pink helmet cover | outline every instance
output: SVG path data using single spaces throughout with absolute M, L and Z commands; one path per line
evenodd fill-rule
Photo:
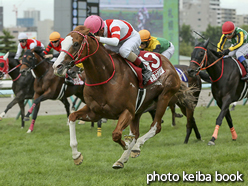
M 105 26 L 105 24 L 101 17 L 100 17 L 96 15 L 92 15 L 88 17 L 87 17 L 84 23 L 84 27 L 85 26 L 90 29 L 90 32 L 95 34 L 96 33 Z

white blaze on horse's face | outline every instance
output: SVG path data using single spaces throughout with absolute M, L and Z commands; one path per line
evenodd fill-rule
M 70 36 L 66 36 L 64 40 L 61 42 L 61 46 L 62 46 L 61 50 L 65 50 L 68 51 L 73 44 L 73 38 L 69 35 Z M 62 51 L 61 51 L 57 59 L 54 63 L 53 66 L 55 75 L 56 73 L 57 75 L 57 69 L 58 65 L 60 65 L 64 59 L 66 55 L 66 53 Z M 63 74 L 64 76 L 66 72 L 66 68 L 63 72 Z

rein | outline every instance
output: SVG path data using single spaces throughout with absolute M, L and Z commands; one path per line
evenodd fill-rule
M 97 39 L 95 37 L 91 36 L 90 37 L 94 39 L 96 41 L 97 45 L 97 47 L 95 51 L 91 54 L 88 53 L 90 53 L 90 49 L 89 44 L 87 39 L 87 35 L 82 34 L 81 32 L 75 31 L 71 31 L 71 33 L 77 33 L 83 37 L 84 38 L 81 44 L 81 46 L 79 50 L 73 55 L 69 53 L 69 52 L 65 50 L 61 50 L 61 52 L 64 52 L 70 56 L 70 57 L 74 60 L 69 63 L 69 66 L 72 66 L 72 62 L 75 65 L 82 62 L 88 58 L 93 55 L 98 51 L 99 47 L 99 43 Z M 85 80 L 85 85 L 88 86 L 96 86 L 105 84 L 109 82 L 113 77 L 115 73 L 115 65 L 113 59 L 110 54 L 109 54 L 113 67 L 113 72 L 111 76 L 105 81 L 99 83 L 91 84 L 86 83 L 86 81 Z M 87 47 L 88 55 L 87 55 L 81 59 L 77 59 L 81 56 L 82 53 L 85 48 L 86 45 Z
M 201 72 L 199 71 L 205 70 L 211 67 L 216 64 L 216 63 L 222 59 L 222 71 L 220 77 L 216 80 L 212 80 L 210 76 L 210 78 L 212 82 L 217 82 L 220 78 L 221 80 L 222 74 L 223 76 L 224 63 L 223 56 L 215 61 L 209 65 L 207 66 L 208 59 L 207 54 L 207 49 L 202 47 L 197 46 L 197 47 L 194 48 L 199 48 L 204 50 L 205 51 L 204 56 L 200 64 L 196 61 L 192 60 L 189 62 L 192 62 L 198 65 L 199 66 L 198 71 L 196 75 L 197 75 Z M 206 67 L 203 67 L 204 66 Z
M 7 72 L 9 73 L 13 71 L 18 68 L 18 67 L 22 65 L 23 64 L 20 64 L 16 66 Z

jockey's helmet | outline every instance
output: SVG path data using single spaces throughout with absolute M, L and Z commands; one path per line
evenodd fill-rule
M 139 32 L 141 38 L 141 42 L 146 42 L 150 40 L 151 40 L 151 35 L 149 31 L 145 29 L 141 30 Z
M 22 32 L 23 33 L 19 33 L 18 38 L 18 40 L 27 39 L 28 39 L 28 38 L 27 34 Z
M 51 33 L 49 37 L 49 40 L 52 41 L 58 41 L 60 38 L 60 34 L 57 32 L 55 31 Z
M 229 21 L 225 22 L 222 26 L 222 33 L 225 34 L 229 34 L 233 33 L 234 29 L 235 31 L 235 26 L 233 22 Z
M 101 17 L 100 17 L 96 15 L 92 15 L 90 16 L 85 19 L 84 26 L 85 26 L 90 29 L 90 32 L 94 34 L 98 32 L 100 29 L 104 28 L 105 24 Z

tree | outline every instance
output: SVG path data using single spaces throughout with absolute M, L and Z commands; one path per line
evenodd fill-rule
M 179 46 L 180 44 L 179 50 L 179 54 L 181 55 L 190 56 L 192 51 L 193 51 L 194 41 L 195 40 L 192 34 L 192 31 L 190 25 L 187 25 L 183 24 L 180 29 L 179 34 L 180 41 Z
M 16 52 L 16 47 L 17 49 L 16 42 L 11 39 L 13 39 L 16 37 L 12 36 L 8 30 L 3 29 L 3 34 L 5 35 L 1 36 L 0 37 L 0 52 L 4 53 L 11 52 Z
M 218 49 L 216 47 L 222 35 L 222 27 L 220 26 L 212 26 L 209 24 L 205 32 L 202 32 L 202 34 L 207 40 L 209 37 L 210 42 L 214 44 L 216 46 L 213 46 L 211 43 L 209 46 L 214 49 Z

